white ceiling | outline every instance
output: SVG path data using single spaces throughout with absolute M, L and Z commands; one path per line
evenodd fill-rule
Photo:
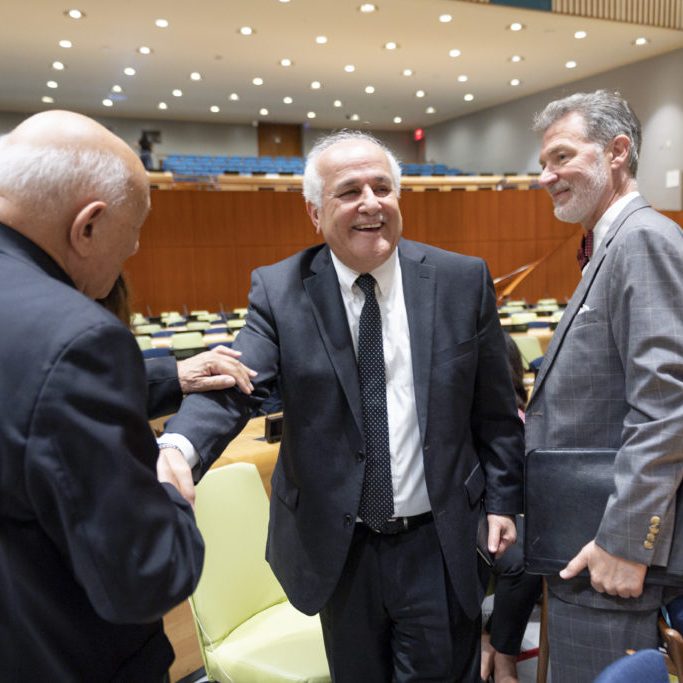
M 2 0 L 0 7 L 0 110 L 27 112 L 56 107 L 97 115 L 248 124 L 256 120 L 283 123 L 309 122 L 313 127 L 332 128 L 346 126 L 352 113 L 375 129 L 405 129 L 430 125 L 683 47 L 683 32 L 451 0 L 375 0 L 380 10 L 369 15 L 358 12 L 359 0 L 191 0 Z M 88 15 L 79 21 L 66 17 L 63 10 L 76 6 Z M 505 28 L 513 21 L 521 21 L 526 29 L 515 33 Z M 251 37 L 241 36 L 237 29 L 248 24 L 256 30 Z M 170 27 L 161 30 L 154 25 L 157 18 L 167 18 Z M 141 44 L 153 48 L 148 57 L 135 52 Z M 633 40 L 646 35 L 650 43 L 635 48 Z M 61 73 L 50 66 L 56 59 L 67 65 Z M 61 38 L 73 41 L 71 50 L 58 47 Z M 397 41 L 399 48 L 392 51 L 382 48 L 387 41 Z M 123 97 L 110 93 L 114 83 L 123 87 Z M 581 29 L 589 34 L 584 40 L 574 39 L 574 32 Z M 514 53 L 525 57 L 518 65 L 508 61 Z M 452 14 L 451 23 L 439 23 L 440 14 Z M 294 63 L 285 69 L 278 62 L 286 56 Z M 132 78 L 122 70 L 130 65 L 138 71 Z M 326 45 L 315 44 L 318 34 L 329 38 Z M 192 71 L 201 72 L 202 81 L 189 80 Z M 103 98 L 115 99 L 113 107 L 102 106 Z M 568 59 L 577 61 L 576 69 L 564 68 Z M 256 75 L 264 79 L 264 86 L 251 84 Z M 355 64 L 355 73 L 345 73 L 345 64 Z M 321 81 L 320 90 L 310 90 L 311 81 Z M 54 104 L 40 103 L 45 95 L 54 97 Z M 454 47 L 463 53 L 457 58 L 448 57 Z M 46 87 L 47 80 L 58 81 L 56 90 Z M 175 87 L 183 90 L 182 98 L 170 94 Z M 522 79 L 519 87 L 508 85 L 512 78 Z M 363 92 L 367 85 L 375 86 L 374 95 Z M 407 67 L 415 72 L 410 78 L 401 74 Z M 231 92 L 239 93 L 238 102 L 228 100 Z M 168 103 L 167 111 L 158 110 L 160 100 Z M 464 94 L 473 93 L 474 101 L 464 102 Z M 261 107 L 269 109 L 269 116 L 258 115 Z M 460 74 L 469 76 L 466 83 L 457 82 Z M 293 98 L 293 104 L 283 104 L 285 95 Z M 209 113 L 212 105 L 220 107 L 220 113 Z M 333 106 L 335 98 L 343 102 L 341 109 Z M 414 95 L 419 89 L 427 94 L 421 99 Z M 316 112 L 316 119 L 306 118 L 309 111 Z M 424 113 L 431 105 L 437 113 Z

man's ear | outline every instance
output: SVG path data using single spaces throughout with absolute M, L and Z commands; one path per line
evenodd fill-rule
M 628 160 L 631 144 L 631 142 L 627 135 L 623 134 L 619 134 L 611 141 L 611 148 L 612 158 L 611 165 L 614 169 L 614 166 L 623 167 L 628 165 Z
M 320 225 L 319 208 L 310 202 L 306 202 L 306 208 L 307 212 L 313 223 L 318 234 L 321 232 Z
M 93 241 L 93 237 L 97 221 L 101 218 L 107 205 L 104 201 L 93 201 L 88 204 L 79 210 L 71 225 L 69 232 L 69 238 L 70 246 L 82 257 L 86 256 L 91 252 Z

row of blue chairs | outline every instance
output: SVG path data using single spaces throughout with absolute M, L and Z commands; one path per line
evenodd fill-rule
M 293 174 L 298 175 L 303 174 L 305 161 L 302 157 L 266 156 L 187 155 L 174 154 L 166 157 L 163 162 L 163 170 L 180 175 L 219 175 L 225 173 L 247 174 L 260 173 Z M 420 163 L 404 163 L 402 167 L 402 173 L 407 176 L 460 175 L 467 175 L 461 169 L 442 164 Z

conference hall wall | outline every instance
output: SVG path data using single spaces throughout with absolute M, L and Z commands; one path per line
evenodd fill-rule
M 143 227 L 140 250 L 127 264 L 136 309 L 146 313 L 179 308 L 226 309 L 246 305 L 251 270 L 275 262 L 320 241 L 306 213 L 302 196 L 295 192 L 216 192 L 196 190 L 152 190 L 152 212 Z M 405 237 L 485 258 L 494 277 L 499 277 L 544 256 L 548 257 L 514 294 L 533 300 L 545 296 L 568 297 L 576 286 L 579 275 L 575 255 L 579 237 L 576 226 L 559 222 L 553 216 L 551 204 L 545 192 L 538 190 L 481 190 L 442 192 L 403 192 L 401 199 Z

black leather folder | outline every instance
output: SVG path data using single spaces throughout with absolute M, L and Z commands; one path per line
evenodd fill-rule
M 595 538 L 609 497 L 614 489 L 614 461 L 617 451 L 610 449 L 537 449 L 528 454 L 525 464 L 525 480 L 524 549 L 526 570 L 531 574 L 555 575 L 590 541 Z M 667 567 L 651 566 L 646 576 L 647 584 L 683 587 L 683 538 L 679 543 L 674 542 Z M 675 528 L 678 533 L 683 533 L 683 501 L 680 487 L 677 498 Z

